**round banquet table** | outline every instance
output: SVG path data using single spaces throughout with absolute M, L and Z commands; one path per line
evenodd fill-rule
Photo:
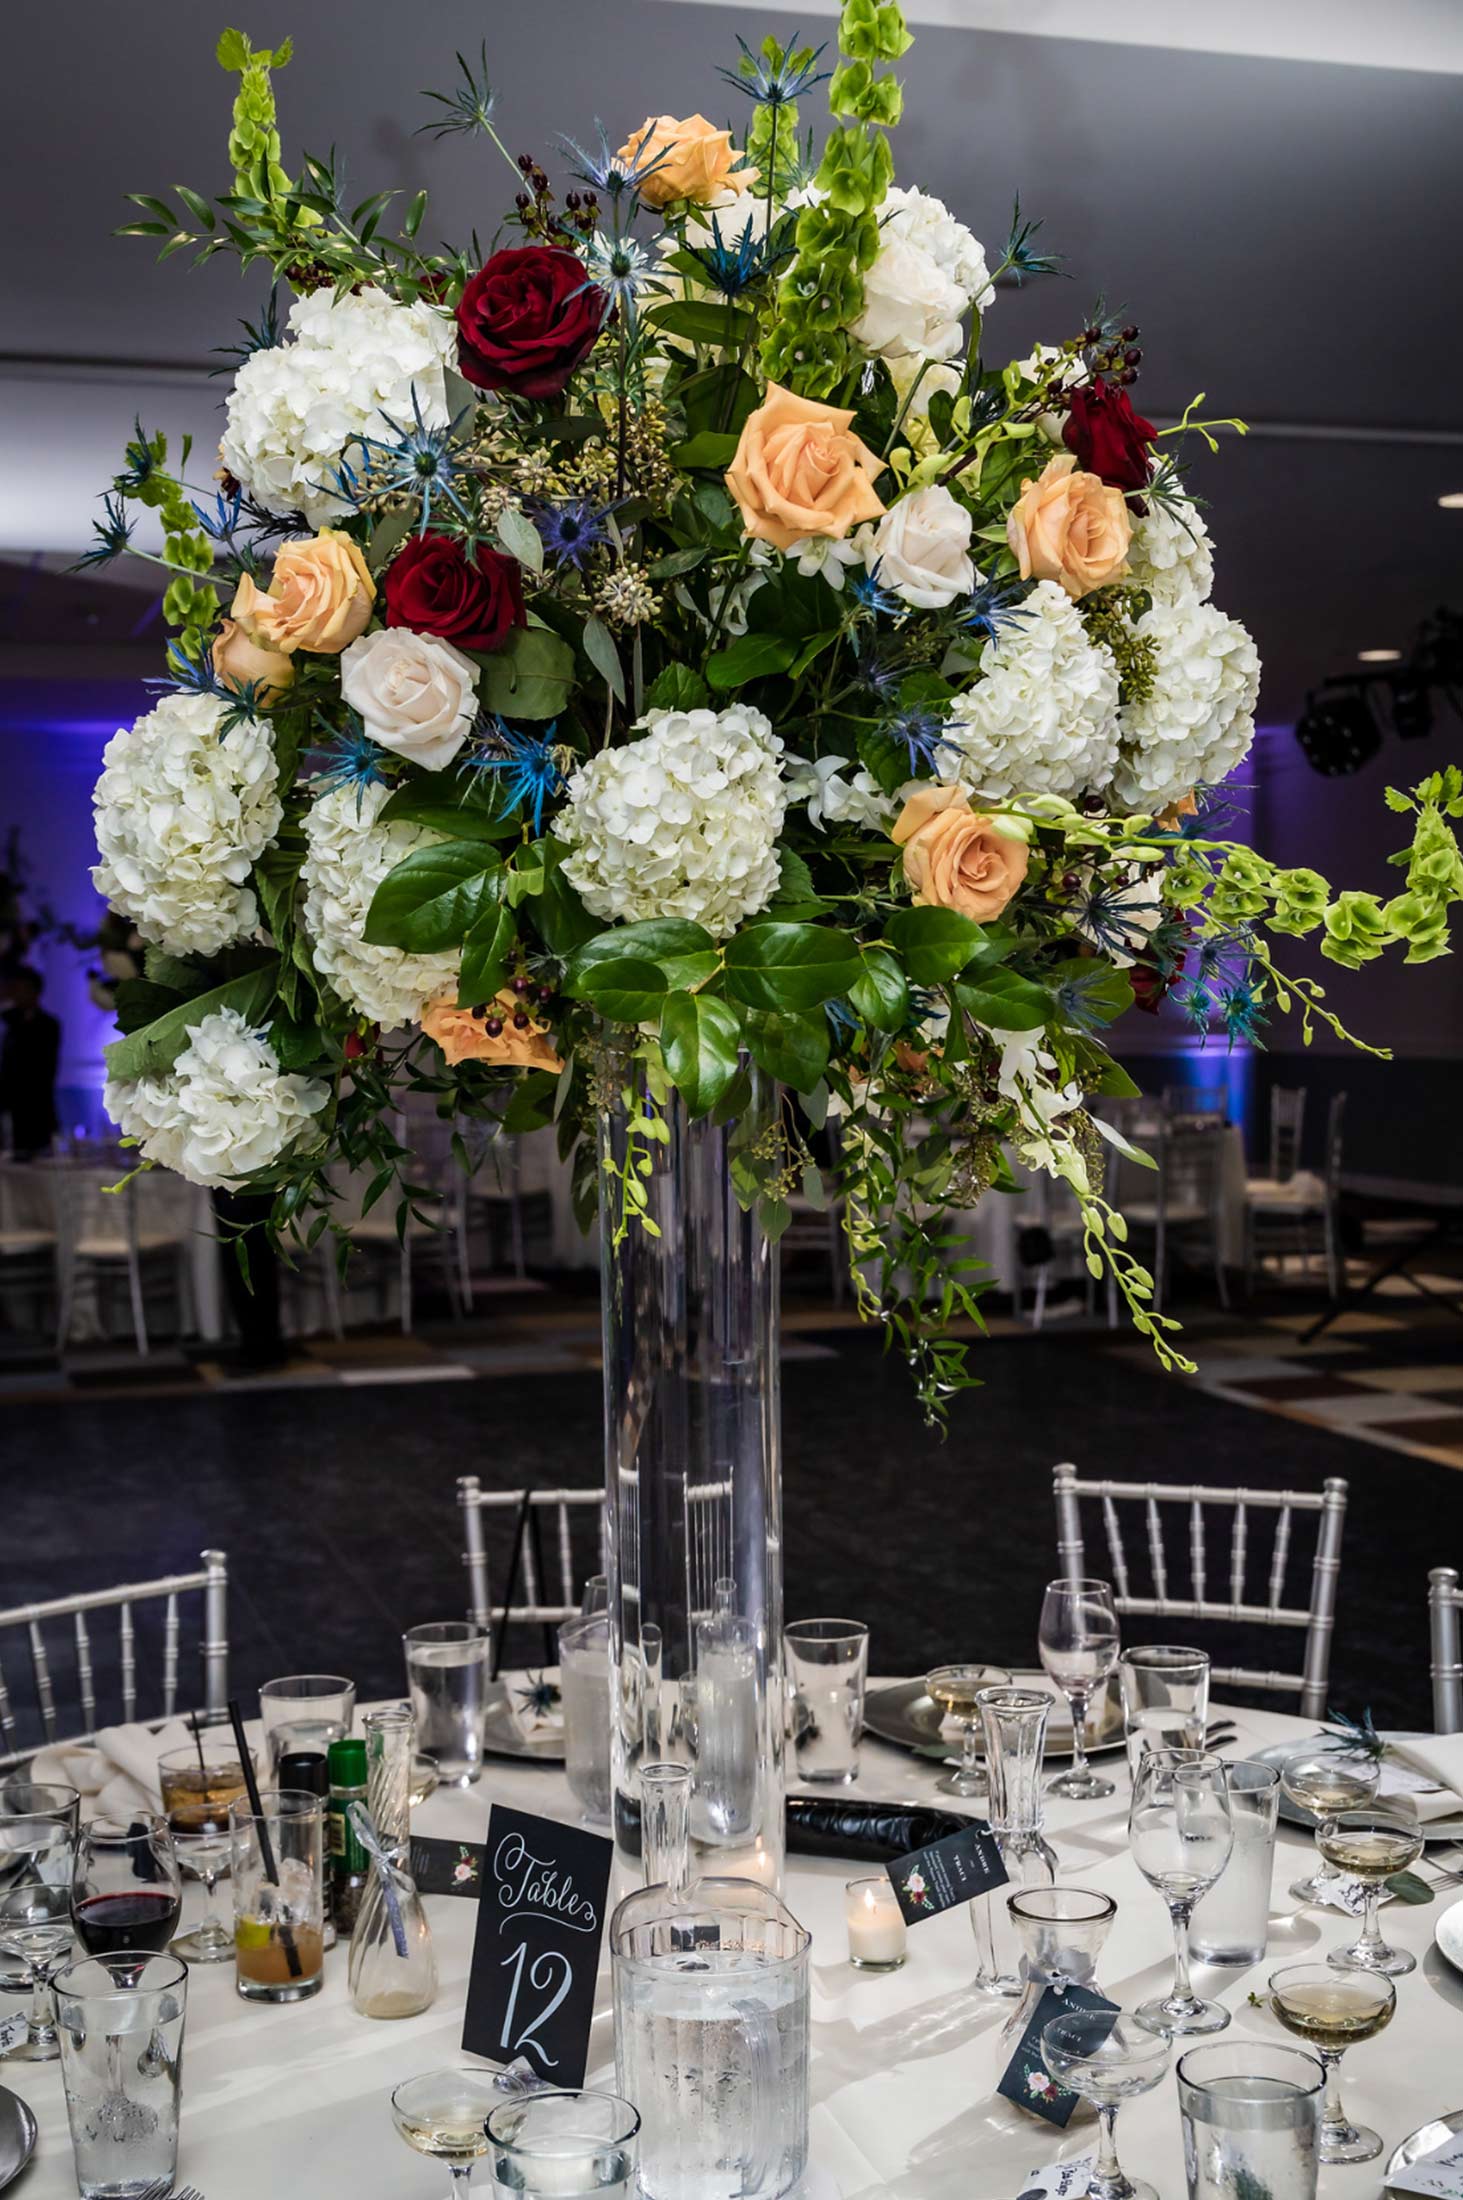
M 901 2200 L 1018 2200 L 1025 2173 L 1095 2145 L 1095 2122 L 1083 2106 L 1063 2133 L 993 2096 L 1002 2056 L 996 2038 L 1011 2007 L 973 1989 L 974 1946 L 969 1917 L 954 1909 L 911 1930 L 907 1965 L 893 1974 L 856 1973 L 848 1963 L 842 1885 L 870 1865 L 790 1857 L 784 1899 L 811 1932 L 812 2157 L 818 2194 L 894 2194 Z M 215 2200 L 442 2200 L 445 2168 L 413 2155 L 392 2129 L 388 2094 L 402 2079 L 457 2060 L 476 1906 L 469 1899 L 428 1897 L 441 1974 L 439 2000 L 424 2016 L 396 2023 L 359 2018 L 348 2002 L 345 1946 L 327 1958 L 327 1986 L 311 2003 L 266 2009 L 237 1998 L 232 1964 L 193 1969 L 190 1975 L 178 2181 Z M 1429 2118 L 1463 2104 L 1463 1982 L 1430 1945 L 1434 1921 L 1456 1894 L 1446 1890 L 1431 1906 L 1385 1905 L 1386 1935 L 1418 1956 L 1418 1971 L 1397 1981 L 1397 2013 L 1388 2033 L 1349 2054 L 1342 2076 L 1348 2109 L 1385 2139 L 1380 2162 L 1321 2170 L 1321 2200 L 1376 2200 L 1386 2152 Z M 1127 2007 L 1169 1984 L 1172 1956 L 1167 1910 L 1126 1853 L 1127 1776 L 1122 1752 L 1101 1759 L 1118 1791 L 1104 1802 L 1050 1802 L 1047 1827 L 1064 1881 L 1107 1890 L 1119 1909 L 1097 1976 L 1101 1989 Z M 1358 1930 L 1341 1912 L 1298 1908 L 1286 1890 L 1314 1852 L 1308 1837 L 1281 1823 L 1266 1962 L 1247 1971 L 1195 1967 L 1197 1989 L 1235 2012 L 1226 2037 L 1286 2037 L 1247 1997 L 1280 1962 L 1323 1955 Z M 475 1789 L 436 1793 L 413 1815 L 416 1833 L 481 1841 L 491 1800 L 568 1820 L 577 1816 L 559 1768 L 493 1760 Z M 59 2067 L 5 2063 L 0 2081 L 29 2101 L 41 2128 L 36 2156 L 16 2190 L 17 2200 L 74 2200 L 76 2188 Z M 1126 2169 L 1155 2183 L 1162 2200 L 1182 2200 L 1185 2183 L 1173 2076 L 1121 2112 L 1120 2147 Z M 936 1768 L 867 1737 L 858 1784 L 846 1792 L 888 1799 L 935 1799 Z M 1237 1711 L 1233 1756 L 1316 1728 L 1281 1713 Z M 602 1963 L 586 2083 L 614 2083 L 607 1954 Z M 189 1882 L 185 1922 L 202 1900 Z

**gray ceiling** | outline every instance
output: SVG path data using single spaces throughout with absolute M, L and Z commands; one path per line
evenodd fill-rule
M 1213 410 L 1247 416 L 1256 434 L 1194 469 L 1219 541 L 1219 600 L 1253 626 L 1267 663 L 1263 716 L 1290 717 L 1309 683 L 1370 645 L 1405 645 L 1420 616 L 1440 600 L 1463 603 L 1463 513 L 1437 510 L 1438 493 L 1463 487 L 1462 322 L 1456 248 L 1463 79 L 1453 76 L 924 26 L 902 67 L 910 96 L 895 142 L 900 177 L 940 192 L 994 249 L 1018 192 L 1069 276 L 1000 297 L 987 320 L 987 355 L 1004 359 L 1078 323 L 1100 291 L 1141 325 L 1146 362 L 1136 399 L 1162 421 L 1202 388 Z M 81 546 L 87 486 L 101 486 L 138 387 L 156 425 L 174 416 L 208 434 L 220 388 L 202 373 L 262 289 L 221 264 L 197 274 L 109 234 L 128 189 L 223 186 L 229 85 L 211 61 L 212 38 L 238 7 L 149 0 L 144 13 L 73 0 L 27 13 L 7 30 L 6 247 L 0 278 L 0 546 L 6 555 Z M 337 144 L 361 193 L 390 181 L 432 188 L 429 230 L 490 236 L 513 182 L 491 149 L 411 135 L 426 111 L 415 90 L 449 79 L 454 48 L 488 43 L 508 146 L 551 156 L 556 129 L 585 133 L 598 112 L 618 135 L 649 111 L 727 110 L 714 69 L 759 22 L 750 8 L 609 0 L 436 0 L 410 14 L 381 0 L 321 0 L 245 20 L 261 43 L 295 25 L 299 53 L 279 82 L 287 154 Z

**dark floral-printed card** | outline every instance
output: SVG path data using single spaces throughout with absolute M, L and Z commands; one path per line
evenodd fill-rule
M 413 1836 L 410 1846 L 410 1868 L 419 1893 L 477 1898 L 480 1892 L 483 1854 L 482 1845 L 453 1842 L 421 1836 Z
M 1008 1877 L 998 1845 L 988 1825 L 974 1821 L 960 1831 L 888 1863 L 886 1868 L 906 1923 L 913 1925 L 1006 1883 Z
M 1046 2025 L 1058 2016 L 1076 2011 L 1110 2014 L 1115 2022 L 1120 2006 L 1081 1986 L 1069 1986 L 1060 1992 L 1050 1985 L 1044 1992 L 1024 2030 L 996 2091 L 1022 2109 L 1064 2129 L 1081 2097 L 1057 2084 L 1049 2073 L 1041 2053 L 1041 2036 Z

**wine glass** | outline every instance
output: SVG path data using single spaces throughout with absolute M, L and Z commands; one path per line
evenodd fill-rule
M 72 1944 L 69 1908 L 74 1829 L 66 1819 L 8 1817 L 3 1824 L 4 1877 L 0 1884 L 0 1950 L 19 1959 L 26 1967 L 31 1994 L 25 2038 L 8 2050 L 8 2059 L 32 2062 L 57 2060 L 60 2052 L 48 1984 L 48 1974 Z
M 451 2067 L 427 2074 L 400 2084 L 390 2096 L 396 2130 L 416 2152 L 447 2162 L 454 2194 L 470 2182 L 474 2164 L 490 2150 L 485 2123 L 490 2112 L 504 2097 L 493 2071 L 471 2067 Z
M 1405 1975 L 1417 1966 L 1412 1954 L 1388 1946 L 1377 1926 L 1377 1909 L 1385 1880 L 1409 1868 L 1421 1854 L 1424 1844 L 1415 1802 L 1400 1794 L 1374 1806 L 1338 1812 L 1322 1820 L 1316 1831 L 1316 1845 L 1324 1861 L 1337 1871 L 1350 1874 L 1362 1882 L 1365 1898 L 1362 1933 L 1356 1942 L 1330 1952 L 1329 1965 L 1342 1970 L 1353 1968 L 1393 1976 Z
M 976 1663 L 958 1663 L 938 1666 L 925 1676 L 925 1690 L 946 1717 L 960 1724 L 962 1751 L 960 1765 L 937 1782 L 940 1791 L 969 1799 L 984 1798 L 989 1792 L 986 1773 L 978 1755 L 977 1745 L 982 1729 L 977 1697 L 982 1689 L 1009 1683 L 1011 1674 L 1004 1669 Z
M 1194 1906 L 1223 1873 L 1233 1842 L 1226 1767 L 1218 1757 L 1188 1750 L 1149 1750 L 1135 1769 L 1129 1821 L 1130 1848 L 1142 1875 L 1165 1897 L 1174 1930 L 1176 1975 L 1169 1995 L 1142 2004 L 1134 2014 L 1137 2022 L 1153 2031 L 1188 2035 L 1222 2030 L 1230 2023 L 1230 2013 L 1219 2004 L 1205 2002 L 1194 1995 L 1189 1977 L 1188 1928 Z
M 1280 1767 L 1281 1787 L 1291 1802 L 1317 1822 L 1336 1811 L 1361 1807 L 1375 1799 L 1380 1779 L 1381 1757 L 1365 1750 L 1340 1744 L 1299 1753 Z M 1290 1887 L 1291 1896 L 1303 1903 L 1318 1901 L 1321 1890 L 1316 1874 L 1304 1876 Z
M 1282 2025 L 1317 2051 L 1326 2073 L 1326 2089 L 1319 2135 L 1319 2160 L 1323 2163 L 1365 2163 L 1380 2154 L 1383 2142 L 1376 2131 L 1352 2125 L 1343 2108 L 1339 2088 L 1339 2064 L 1347 2047 L 1377 2035 L 1391 2022 L 1396 2003 L 1395 1989 L 1386 1975 L 1358 1970 L 1339 1971 L 1327 1964 L 1301 1963 L 1280 1968 L 1268 1979 L 1274 2013 Z
M 1060 2085 L 1090 2100 L 1097 2109 L 1101 2135 L 1098 2157 L 1085 2191 L 1085 2200 L 1159 2200 L 1153 2185 L 1129 2178 L 1121 2168 L 1115 2144 L 1116 2117 L 1121 2103 L 1156 2088 L 1167 2072 L 1171 2051 L 1171 2039 L 1123 2016 L 1104 2011 L 1071 2011 L 1050 2021 L 1042 2031 L 1041 2054 L 1050 2075 Z
M 228 1805 L 247 1792 L 246 1773 L 234 1752 L 207 1754 L 191 1745 L 160 1756 L 158 1770 L 163 1803 L 181 1869 L 202 1882 L 205 1892 L 205 1915 L 197 1928 L 173 1941 L 172 1952 L 195 1964 L 230 1961 L 234 1953 L 233 1933 L 218 1916 L 214 1902 L 216 1885 L 229 1872 L 231 1848 Z
M 89 1955 L 105 1956 L 121 1951 L 165 1952 L 178 1926 L 181 1903 L 181 1882 L 177 1855 L 167 1822 L 163 1817 L 138 1815 L 127 1824 L 96 1818 L 83 1827 L 76 1842 L 71 1889 L 71 1913 L 75 1929 Z
M 1048 1793 L 1075 1799 L 1096 1799 L 1114 1794 L 1114 1782 L 1091 1772 L 1086 1758 L 1084 1728 L 1090 1699 L 1106 1682 L 1116 1663 L 1119 1646 L 1119 1628 L 1110 1584 L 1097 1578 L 1059 1579 L 1046 1585 L 1039 1626 L 1039 1650 L 1043 1669 L 1060 1688 L 1069 1705 L 1073 1729 L 1072 1765 L 1049 1783 Z

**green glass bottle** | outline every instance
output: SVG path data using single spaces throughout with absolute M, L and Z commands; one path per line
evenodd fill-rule
M 329 1793 L 326 1826 L 326 1843 L 332 1893 L 332 1912 L 339 1937 L 349 1938 L 354 1929 L 359 1909 L 370 1875 L 370 1860 L 348 1821 L 347 1808 L 351 1800 L 367 1803 L 367 1752 L 363 1738 L 347 1737 L 330 1742 L 328 1753 Z

